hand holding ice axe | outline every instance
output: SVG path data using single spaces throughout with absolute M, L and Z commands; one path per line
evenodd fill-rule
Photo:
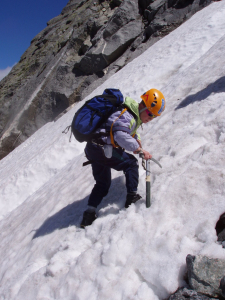
M 142 151 L 139 155 L 142 159 L 142 165 L 144 169 L 145 171 L 146 169 L 146 207 L 149 208 L 151 204 L 151 188 L 150 171 L 150 161 L 152 161 L 156 163 L 161 168 L 162 168 L 161 164 L 155 159 L 152 156 L 150 159 L 146 160 L 146 166 L 145 168 L 145 163 L 144 154 Z

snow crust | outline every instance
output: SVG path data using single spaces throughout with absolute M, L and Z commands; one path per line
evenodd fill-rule
M 218 244 L 215 229 L 216 222 L 225 209 L 224 201 L 225 191 L 224 179 L 225 151 L 225 53 L 225 0 L 212 4 L 199 12 L 170 34 L 162 39 L 108 80 L 85 99 L 57 121 L 47 124 L 0 162 L 0 231 L 1 235 L 0 254 L 0 299 L 21 300 L 27 299 L 48 300 L 58 299 L 69 300 L 103 300 L 107 299 L 120 300 L 164 300 L 180 286 L 184 285 L 185 261 L 187 254 L 201 254 L 225 259 L 225 250 Z M 162 116 L 145 125 L 140 132 L 144 149 L 148 150 L 159 161 L 163 169 L 151 162 L 152 196 L 152 205 L 148 210 L 145 206 L 145 172 L 140 165 L 139 193 L 143 196 L 143 200 L 125 210 L 124 206 L 126 194 L 123 173 L 114 171 L 110 192 L 99 207 L 98 218 L 92 225 L 84 230 L 78 228 L 94 183 L 90 166 L 82 168 L 82 163 L 86 161 L 83 151 L 85 145 L 77 142 L 73 139 L 69 144 L 69 136 L 61 133 L 69 125 L 76 110 L 88 99 L 110 87 L 119 88 L 123 94 L 139 101 L 142 93 L 153 87 L 161 90 L 165 96 L 167 105 Z

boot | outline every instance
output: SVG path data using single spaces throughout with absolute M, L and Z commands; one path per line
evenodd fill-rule
M 82 221 L 80 225 L 81 228 L 85 228 L 87 226 L 91 225 L 93 222 L 97 217 L 95 211 L 90 211 L 86 210 L 85 212 L 84 210 L 83 217 Z
M 139 194 L 133 193 L 128 193 L 127 196 L 125 206 L 125 208 L 127 208 L 133 203 L 134 203 L 142 198 Z

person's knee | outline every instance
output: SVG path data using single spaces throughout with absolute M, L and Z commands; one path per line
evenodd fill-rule
M 139 167 L 138 161 L 134 156 L 133 159 L 130 160 L 130 168 L 138 171 Z
M 125 169 L 124 167 L 124 174 L 129 176 L 129 173 L 131 176 L 138 177 L 139 171 L 139 165 L 137 160 L 136 159 L 135 157 L 134 159 L 130 160 L 128 164 L 127 164 Z

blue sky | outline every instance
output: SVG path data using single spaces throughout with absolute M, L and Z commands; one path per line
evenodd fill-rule
M 17 63 L 22 55 L 29 46 L 32 39 L 42 30 L 47 26 L 47 22 L 54 17 L 60 14 L 63 8 L 65 7 L 69 0 L 20 0 L 4 0 L 1 2 L 0 13 L 0 81 L 4 76 L 8 72 L 15 63 Z

